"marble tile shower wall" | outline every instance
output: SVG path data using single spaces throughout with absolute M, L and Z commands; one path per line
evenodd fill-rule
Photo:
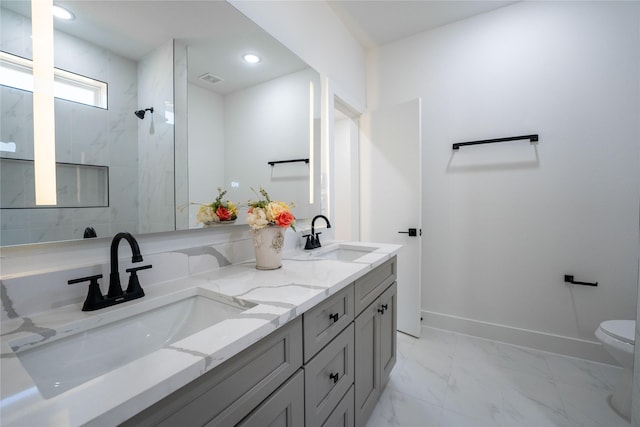
M 137 118 L 131 113 L 137 109 L 137 63 L 100 47 L 56 30 L 55 37 L 55 63 L 56 67 L 108 83 L 108 109 L 101 109 L 59 99 L 55 100 L 56 124 L 56 161 L 109 166 L 109 207 L 93 208 L 1 209 L 0 245 L 12 245 L 43 241 L 56 241 L 82 238 L 85 226 L 95 227 L 99 236 L 108 236 L 121 229 L 137 230 L 138 171 Z M 16 142 L 16 153 L 2 152 L 3 157 L 33 159 L 33 110 L 31 93 L 6 87 L 0 87 L 1 140 Z M 28 58 L 32 57 L 30 38 L 31 27 L 29 19 L 3 9 L 0 50 Z M 57 185 L 67 191 L 76 191 L 75 187 L 65 188 L 65 183 L 61 182 Z M 3 178 L 3 186 L 12 185 L 12 181 Z M 30 179 L 16 176 L 17 180 Z
M 174 95 L 173 75 L 174 63 L 174 46 L 171 40 L 144 57 L 139 63 L 138 76 L 138 101 L 141 108 L 154 107 L 154 113 L 147 116 L 138 123 L 139 161 L 139 192 L 141 196 L 138 213 L 139 217 L 139 232 L 145 233 L 170 230 L 175 228 L 176 207 L 174 196 Z
M 104 275 L 100 281 L 102 292 L 107 293 L 110 264 L 107 262 L 41 273 L 16 275 L 12 277 L 0 277 L 0 298 L 2 305 L 1 320 L 20 317 L 28 319 L 33 314 L 57 309 L 73 304 L 77 304 L 71 310 L 80 310 L 87 293 L 87 284 L 68 285 L 67 280 L 99 274 Z M 144 260 L 141 265 L 152 264 L 152 268 L 139 273 L 140 282 L 144 289 L 150 290 L 154 285 L 187 277 L 191 275 L 213 270 L 229 265 L 253 260 L 254 252 L 250 232 L 230 230 L 213 234 L 208 244 L 191 247 L 187 247 L 146 255 L 144 242 L 140 242 Z M 125 287 L 128 282 L 128 275 L 124 270 L 132 266 L 129 258 L 125 257 L 125 249 L 120 249 L 119 267 L 121 282 Z M 293 239 L 301 240 L 295 233 L 288 233 L 287 244 L 293 249 L 296 244 Z

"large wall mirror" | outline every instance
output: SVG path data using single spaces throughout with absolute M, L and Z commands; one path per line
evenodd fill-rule
M 212 203 L 221 188 L 227 190 L 226 199 L 242 203 L 256 197 L 252 191 L 263 185 L 274 199 L 295 203 L 294 213 L 299 220 L 320 212 L 319 155 L 320 82 L 318 73 L 225 1 L 87 1 L 56 1 L 75 16 L 71 21 L 54 20 L 54 66 L 73 87 L 82 90 L 96 82 L 105 86 L 102 90 L 92 88 L 98 105 L 56 96 L 55 112 L 58 206 L 36 207 L 33 201 L 33 119 L 32 92 L 3 83 L 0 87 L 1 246 L 82 239 L 88 226 L 100 237 L 109 237 L 122 230 L 138 234 L 203 227 L 195 221 L 198 203 Z M 31 55 L 31 26 L 29 1 L 1 1 L 0 46 L 4 67 L 28 66 Z M 257 63 L 247 63 L 242 57 L 249 52 L 261 58 Z

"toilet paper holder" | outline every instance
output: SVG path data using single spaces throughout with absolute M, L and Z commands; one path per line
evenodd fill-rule
M 564 282 L 565 282 L 573 284 L 589 286 L 598 286 L 598 282 L 592 283 L 587 282 L 575 281 L 573 275 L 564 275 Z

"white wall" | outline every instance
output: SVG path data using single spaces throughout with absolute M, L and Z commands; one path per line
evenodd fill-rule
M 224 145 L 224 99 L 221 95 L 193 84 L 188 84 L 188 102 L 189 190 L 189 202 L 204 204 L 213 202 L 218 195 L 217 188 L 222 187 L 225 182 Z M 189 207 L 189 228 L 203 226 L 196 223 L 196 213 L 199 207 L 197 204 Z
M 370 107 L 389 106 L 417 97 L 423 98 L 423 263 L 422 306 L 425 323 L 454 328 L 523 344 L 597 359 L 604 356 L 592 333 L 603 319 L 635 319 L 638 247 L 639 146 L 640 4 L 636 2 L 522 2 L 381 47 L 368 56 L 368 95 Z M 531 133 L 541 134 L 537 147 L 523 142 L 466 147 L 453 154 L 451 143 Z M 597 288 L 564 285 L 563 274 L 574 274 L 577 280 L 599 281 Z

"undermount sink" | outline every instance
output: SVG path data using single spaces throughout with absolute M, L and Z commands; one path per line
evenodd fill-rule
M 377 247 L 360 246 L 343 244 L 336 244 L 321 249 L 316 253 L 311 255 L 317 258 L 344 261 L 349 262 L 354 261 L 378 249 Z
M 17 357 L 34 381 L 44 398 L 50 398 L 181 340 L 215 324 L 234 317 L 256 304 L 235 305 L 230 301 L 223 302 L 198 294 L 188 296 L 160 307 L 97 327 L 35 347 L 16 352 Z

